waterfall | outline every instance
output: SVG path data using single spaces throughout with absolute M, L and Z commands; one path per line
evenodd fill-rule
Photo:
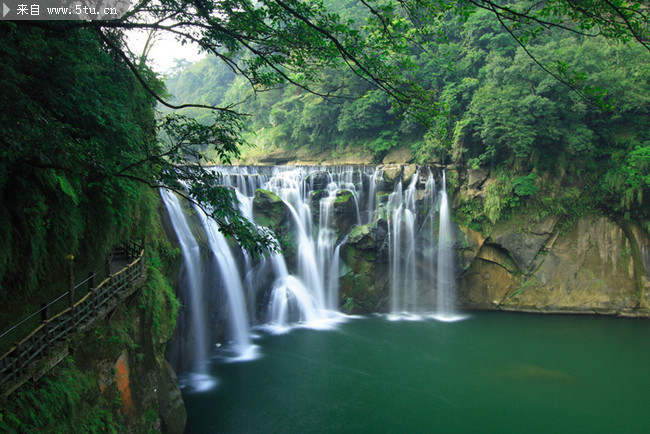
M 313 296 L 305 285 L 295 276 L 289 274 L 286 264 L 282 255 L 274 254 L 271 258 L 272 265 L 277 278 L 274 283 L 271 295 L 271 299 L 269 311 L 269 324 L 268 328 L 275 333 L 283 333 L 290 330 L 289 323 L 301 321 L 313 325 L 319 319 L 319 313 Z
M 417 319 L 425 316 L 444 321 L 453 321 L 465 318 L 456 313 L 455 302 L 454 240 L 446 187 L 446 175 L 443 170 L 440 190 L 436 190 L 436 183 L 430 169 L 424 178 L 422 169 L 418 169 L 404 191 L 402 180 L 397 180 L 388 200 L 388 226 L 390 289 L 390 320 Z
M 319 224 L 317 240 L 317 253 L 319 273 L 323 280 L 326 297 L 324 301 L 324 307 L 329 310 L 338 310 L 338 246 L 336 246 L 336 234 L 333 228 L 334 221 L 334 204 L 337 198 L 338 186 L 333 182 L 328 185 L 329 195 L 320 200 L 319 209 Z M 335 263 L 337 268 L 333 277 L 333 272 L 331 268 Z
M 426 280 L 427 286 L 432 289 L 437 287 L 437 257 L 439 244 L 433 244 L 436 237 L 436 223 L 439 225 L 438 211 L 436 207 L 439 203 L 435 180 L 432 172 L 429 170 L 425 186 L 425 203 L 428 207 L 428 211 L 425 222 L 425 228 L 427 236 L 422 243 L 427 243 L 423 247 L 424 255 L 426 259 L 426 269 L 427 273 Z
M 255 347 L 251 344 L 250 333 L 250 327 L 246 304 L 240 271 L 229 246 L 223 234 L 219 231 L 217 223 L 197 207 L 197 212 L 201 217 L 201 221 L 208 238 L 210 248 L 219 270 L 222 286 L 226 290 L 229 323 L 233 344 L 228 348 L 235 352 L 237 359 L 246 360 L 255 358 Z
M 339 319 L 338 282 L 339 246 L 336 245 L 336 234 L 332 226 L 334 207 L 338 192 L 342 191 L 341 183 L 353 194 L 357 187 L 349 180 L 335 182 L 342 178 L 341 173 L 334 174 L 326 173 L 321 180 L 315 181 L 313 177 L 306 183 L 308 172 L 301 169 L 279 170 L 272 176 L 264 187 L 282 198 L 289 210 L 296 233 L 297 243 L 297 275 L 291 275 L 288 271 L 283 257 L 274 254 L 271 259 L 276 279 L 273 287 L 269 311 L 269 322 L 275 332 L 283 332 L 289 329 L 287 324 L 298 321 L 306 326 L 320 328 L 324 327 L 331 320 Z M 322 191 L 323 197 L 319 199 L 319 224 L 315 229 L 309 204 L 310 193 L 316 189 Z M 359 216 L 357 204 L 357 220 Z
M 390 219 L 389 224 L 390 270 L 391 276 L 391 316 L 398 317 L 418 312 L 422 306 L 418 303 L 416 261 L 416 214 L 415 191 L 418 180 L 418 172 L 412 178 L 405 192 L 402 188 L 402 182 L 398 181 L 389 198 Z
M 208 338 L 206 316 L 204 311 L 201 292 L 202 280 L 201 262 L 199 246 L 187 222 L 178 199 L 170 190 L 161 189 L 160 194 L 166 207 L 183 255 L 183 268 L 181 274 L 181 284 L 188 290 L 184 293 L 188 296 L 186 307 L 188 311 L 186 315 L 190 318 L 191 329 L 186 333 L 186 339 L 191 339 L 192 359 L 192 370 L 194 375 L 190 381 L 196 389 L 203 390 L 211 388 L 215 383 L 207 375 L 206 364 L 207 360 Z
M 196 207 L 199 227 L 195 232 L 208 242 L 203 256 L 175 194 L 163 189 L 161 193 L 183 253 L 183 271 L 180 290 L 190 323 L 184 329 L 188 332 L 186 350 L 192 350 L 193 371 L 200 374 L 208 351 L 226 331 L 229 344 L 221 348 L 236 354 L 236 359 L 243 360 L 256 356 L 251 329 L 262 327 L 274 333 L 284 333 L 295 327 L 328 328 L 342 320 L 339 278 L 349 265 L 344 262 L 350 228 L 366 223 L 378 231 L 376 253 L 386 256 L 389 278 L 377 290 L 388 292 L 390 319 L 416 319 L 428 316 L 447 321 L 459 318 L 455 311 L 453 235 L 444 171 L 438 190 L 432 169 L 410 167 L 411 179 L 397 177 L 390 192 L 386 191 L 387 182 L 382 168 L 366 167 L 217 167 L 222 184 L 235 190 L 241 212 L 248 220 L 255 221 L 254 200 L 257 189 L 270 190 L 283 201 L 289 234 L 282 235 L 283 243 L 291 242 L 291 256 L 277 253 L 257 258 L 228 242 L 220 232 L 216 222 Z
M 376 202 L 377 186 L 378 182 L 378 177 L 381 171 L 375 170 L 371 176 L 368 188 L 368 192 L 367 203 L 365 212 L 367 217 L 364 221 L 364 224 L 370 223 L 373 217 L 375 212 Z
M 436 309 L 434 318 L 444 321 L 454 321 L 464 318 L 457 314 L 455 306 L 455 287 L 454 283 L 455 279 L 453 255 L 453 248 L 454 242 L 448 200 L 446 186 L 446 174 L 443 170 L 442 183 L 442 188 L 439 194 L 440 209 L 439 212 L 439 229 L 438 242 L 437 265 L 437 278 Z

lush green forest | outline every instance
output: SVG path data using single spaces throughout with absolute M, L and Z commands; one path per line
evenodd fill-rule
M 142 311 L 143 321 L 156 323 L 156 336 L 162 336 L 161 327 L 173 327 L 178 306 L 169 278 L 175 273 L 165 267 L 177 254 L 165 238 L 157 218 L 158 199 L 156 191 L 149 186 L 158 177 L 156 165 L 144 164 L 136 170 L 123 171 L 133 162 L 143 161 L 158 149 L 155 101 L 141 86 L 130 71 L 107 50 L 96 32 L 59 22 L 38 26 L 1 22 L 0 27 L 0 47 L 2 87 L 0 94 L 0 197 L 2 201 L 0 234 L 0 323 L 4 331 L 68 290 L 68 270 L 72 270 L 75 283 L 103 268 L 110 250 L 119 243 L 132 239 L 148 241 L 148 282 L 138 296 L 147 309 Z M 125 429 L 117 413 L 120 406 L 98 393 L 97 379 L 83 359 L 70 357 L 61 363 L 55 374 L 22 388 L 0 406 L 0 429 L 7 432 L 32 431 L 106 430 L 115 432 Z M 133 329 L 117 320 L 91 336 L 97 346 L 93 356 L 109 355 L 118 357 L 125 345 L 137 348 L 127 330 Z M 41 318 L 39 314 L 33 319 L 1 341 L 2 353 L 32 330 Z M 162 85 L 146 67 L 141 69 L 151 86 L 162 89 Z M 53 316 L 60 306 L 54 304 L 49 310 Z M 79 289 L 77 299 L 85 294 Z
M 129 159 L 142 158 L 153 145 L 155 138 L 154 100 L 143 92 L 128 70 L 116 63 L 113 57 L 103 49 L 99 38 L 88 30 L 53 26 L 48 30 L 2 22 L 0 26 L 3 89 L 0 95 L 0 125 L 2 145 L 0 192 L 3 204 L 0 243 L 0 297 L 4 300 L 34 294 L 58 280 L 65 280 L 67 266 L 66 255 L 73 254 L 80 270 L 91 269 L 103 260 L 113 244 L 131 237 L 141 237 L 154 204 L 148 199 L 149 187 L 114 173 Z
M 194 101 L 214 105 L 234 105 L 238 111 L 249 114 L 247 140 L 256 146 L 247 153 L 262 154 L 277 147 L 293 149 L 303 147 L 342 153 L 351 146 L 371 151 L 378 163 L 392 148 L 409 147 L 417 163 L 435 163 L 492 169 L 500 180 L 485 203 L 463 203 L 460 215 L 475 224 L 494 222 L 527 204 L 551 213 L 575 215 L 594 210 L 647 223 L 650 176 L 650 53 L 644 44 L 622 42 L 603 36 L 586 36 L 557 27 L 522 42 L 491 10 L 477 9 L 460 21 L 456 11 L 448 11 L 438 32 L 408 45 L 411 75 L 418 83 L 430 109 L 425 118 L 396 106 L 390 95 L 355 74 L 353 70 L 326 69 L 322 76 L 325 83 L 312 92 L 290 85 L 253 92 L 246 79 L 213 56 L 175 71 L 166 81 L 168 90 L 179 101 Z M 326 4 L 343 16 L 362 24 L 370 15 L 361 2 L 330 1 Z M 187 113 L 201 122 L 207 122 L 206 114 L 194 108 Z M 333 97 L 323 97 L 335 83 L 342 88 Z

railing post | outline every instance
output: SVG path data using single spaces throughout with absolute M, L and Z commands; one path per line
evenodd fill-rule
M 43 302 L 41 306 L 41 320 L 44 324 L 45 323 L 49 320 L 49 306 L 47 302 Z
M 95 275 L 93 272 L 89 272 L 88 283 L 88 290 L 89 292 L 93 290 L 95 287 Z
M 17 376 L 18 374 L 22 368 L 23 364 L 22 349 L 23 345 L 21 343 L 17 342 L 15 344 L 15 356 L 16 362 L 14 366 L 14 371 Z
M 110 256 L 106 258 L 105 267 L 106 278 L 110 277 L 111 273 L 110 270 L 111 260 Z
M 140 269 L 140 275 L 143 277 L 146 271 L 146 263 L 145 265 L 146 259 L 146 250 L 145 246 L 146 241 L 146 237 L 143 237 L 142 240 L 141 251 L 142 249 L 143 255 L 141 260 Z
M 69 301 L 69 305 L 72 309 L 74 305 L 74 271 L 73 266 L 74 256 L 71 254 L 65 256 L 69 263 L 69 269 L 68 267 L 69 275 L 69 290 L 68 295 Z
M 93 292 L 96 286 L 95 283 L 95 275 L 93 272 L 89 272 L 88 283 L 88 292 Z M 91 301 L 92 299 L 91 307 L 92 305 L 92 310 L 95 310 L 97 306 L 96 305 L 96 299 L 95 295 L 91 295 Z

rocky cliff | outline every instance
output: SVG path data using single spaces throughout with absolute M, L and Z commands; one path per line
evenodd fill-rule
M 167 304 L 163 297 L 152 304 L 152 298 L 160 298 L 150 282 L 115 310 L 97 328 L 69 339 L 65 348 L 67 356 L 57 365 L 12 393 L 0 406 L 0 432 L 157 432 L 182 433 L 185 427 L 186 413 L 175 373 L 164 359 L 162 349 L 172 330 L 173 321 L 165 325 L 164 318 L 172 312 L 159 303 Z
M 524 218 L 497 225 L 486 237 L 467 228 L 462 228 L 467 246 L 462 250 L 465 265 L 459 280 L 460 301 L 465 307 L 544 312 L 568 312 L 631 315 L 647 315 L 650 292 L 649 269 L 644 264 L 640 248 L 633 249 L 634 244 L 647 249 L 649 237 L 631 223 L 631 240 L 620 225 L 604 216 L 591 215 L 580 219 L 564 232 L 556 227 L 558 217 L 548 217 L 538 222 L 531 221 Z
M 562 224 L 561 215 L 542 216 L 535 211 L 516 214 L 489 227 L 481 233 L 462 225 L 458 245 L 460 268 L 458 291 L 461 305 L 468 308 L 512 310 L 516 311 L 590 313 L 638 316 L 648 316 L 650 289 L 650 239 L 643 229 L 631 222 L 593 213 L 575 219 L 569 224 Z M 486 199 L 486 190 L 495 180 L 484 170 L 471 170 L 465 176 L 459 195 L 461 199 L 474 198 Z

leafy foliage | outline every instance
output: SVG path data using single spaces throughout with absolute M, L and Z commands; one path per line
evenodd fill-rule
M 514 190 L 514 193 L 518 196 L 530 196 L 534 195 L 538 192 L 538 188 L 535 184 L 535 180 L 537 177 L 537 173 L 532 173 L 525 176 L 521 176 L 514 178 L 512 182 Z
M 4 43 L 0 49 L 4 61 L 0 67 L 6 90 L 0 94 L 0 104 L 3 108 L 0 114 L 0 196 L 6 206 L 2 208 L 3 234 L 0 244 L 0 298 L 20 297 L 33 291 L 39 282 L 61 281 L 67 267 L 65 256 L 72 253 L 77 259 L 75 267 L 92 269 L 104 260 L 108 249 L 118 241 L 137 234 L 142 227 L 144 217 L 140 199 L 145 190 L 141 186 L 115 174 L 114 170 L 129 156 L 144 155 L 155 133 L 152 100 L 139 89 L 127 71 L 115 64 L 113 58 L 104 51 L 96 37 L 86 30 L 59 32 L 2 23 L 0 29 Z
M 643 151 L 649 139 L 650 79 L 648 67 L 648 11 L 640 2 L 570 2 L 558 0 L 540 3 L 524 1 L 509 4 L 487 1 L 463 3 L 439 1 L 373 2 L 329 2 L 323 3 L 341 18 L 352 19 L 351 27 L 376 42 L 402 28 L 403 40 L 396 42 L 400 55 L 384 57 L 387 67 L 399 57 L 402 77 L 417 81 L 422 105 L 429 106 L 425 118 L 393 111 L 394 105 L 386 95 L 350 71 L 344 72 L 331 65 L 319 74 L 326 84 L 314 86 L 319 95 L 332 91 L 332 82 L 342 86 L 334 98 L 316 98 L 304 89 L 288 87 L 251 95 L 235 80 L 220 104 L 227 105 L 243 100 L 242 109 L 252 114 L 248 125 L 260 135 L 248 137 L 253 143 L 286 147 L 309 146 L 318 151 L 346 145 L 361 145 L 373 152 L 377 162 L 393 147 L 410 146 L 417 163 L 437 162 L 505 169 L 511 186 L 495 186 L 487 207 L 490 211 L 488 221 L 500 218 L 508 210 L 530 205 L 567 211 L 562 201 L 554 205 L 541 201 L 548 193 L 538 193 L 541 181 L 533 179 L 533 172 L 541 176 L 547 173 L 563 178 L 594 180 L 584 187 L 584 194 L 603 212 L 625 215 L 639 221 L 647 220 L 647 166 Z M 170 92 L 175 93 L 174 83 L 170 82 Z

